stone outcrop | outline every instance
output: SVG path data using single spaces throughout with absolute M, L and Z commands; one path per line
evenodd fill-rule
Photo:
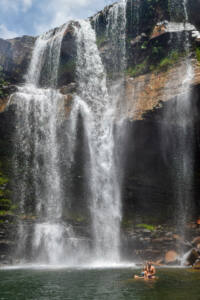
M 200 0 L 189 0 L 191 1 L 187 1 L 188 10 L 190 22 L 193 23 L 200 31 L 200 18 L 198 13 L 196 13 L 200 11 Z
M 129 76 L 126 77 L 126 94 L 128 117 L 131 119 L 142 120 L 145 112 L 154 110 L 162 105 L 162 102 L 165 102 L 175 98 L 175 97 L 185 93 L 185 91 L 182 82 L 183 77 L 182 76 L 185 67 L 183 61 L 172 66 L 169 70 L 162 72 L 157 73 L 155 72 L 149 73 L 142 75 L 133 78 Z M 200 85 L 200 63 L 195 59 L 193 59 L 194 76 L 191 85 L 194 86 Z M 137 99 L 137 101 L 134 100 Z
M 23 37 L 6 40 L 0 39 L 0 64 L 2 68 L 7 80 L 12 83 L 20 83 L 24 82 L 24 76 L 27 70 L 30 60 L 36 37 L 24 36 Z

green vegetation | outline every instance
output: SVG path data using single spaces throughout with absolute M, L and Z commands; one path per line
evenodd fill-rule
M 148 57 L 141 63 L 133 67 L 129 67 L 126 73 L 132 77 L 135 77 L 143 74 L 150 71 L 153 72 L 157 72 L 166 71 L 181 59 L 185 54 L 184 52 L 179 52 L 176 50 L 172 50 L 168 55 L 159 59 L 154 59 L 154 64 L 152 64 L 152 57 Z M 155 47 L 155 45 L 152 49 L 152 54 L 159 54 L 161 50 L 161 47 Z M 200 60 L 200 48 L 198 53 L 199 57 L 199 62 Z
M 136 227 L 139 228 L 143 228 L 151 231 L 155 231 L 156 230 L 156 226 L 152 225 L 144 224 L 137 224 Z
M 8 95 L 8 94 L 4 92 L 3 87 L 8 84 L 5 80 L 5 77 L 3 73 L 3 69 L 1 65 L 0 67 L 0 98 L 5 97 L 9 96 Z
M 14 215 L 15 210 L 17 209 L 17 205 L 14 205 L 10 199 L 10 192 L 8 188 L 9 180 L 8 178 L 3 171 L 2 164 L 0 161 L 0 217 L 4 217 L 10 215 Z M 5 220 L 0 219 L 0 220 L 2 224 Z
M 12 211 L 8 210 L 0 210 L 0 216 L 14 215 L 12 214 L 14 214 Z
M 98 47 L 99 49 L 106 40 L 106 37 L 102 35 L 98 37 L 96 41 Z
M 132 76 L 130 77 L 135 77 L 144 73 L 145 73 L 146 70 L 147 72 L 148 64 L 148 58 L 147 58 L 140 64 L 139 64 L 134 67 L 127 68 L 129 69 L 126 71 L 128 75 Z
M 199 63 L 200 61 L 200 46 L 198 47 L 196 47 L 196 56 Z
M 131 219 L 123 219 L 122 223 L 122 227 L 125 228 L 132 228 L 133 226 L 133 220 Z
M 60 68 L 60 72 L 63 73 L 68 72 L 66 73 L 71 72 L 73 72 L 75 69 L 75 60 L 73 59 L 68 60 L 66 63 L 61 64 Z
M 165 71 L 174 64 L 177 63 L 181 56 L 183 56 L 183 54 L 179 53 L 180 52 L 173 50 L 175 51 L 170 52 L 168 56 L 162 59 L 161 60 L 155 68 L 156 71 Z

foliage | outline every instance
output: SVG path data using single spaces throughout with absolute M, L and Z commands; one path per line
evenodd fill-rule
M 0 210 L 0 216 L 14 215 L 12 214 L 14 213 L 10 210 Z
M 196 47 L 196 56 L 199 63 L 200 61 L 200 47 Z
M 132 77 L 135 77 L 143 74 L 148 71 L 155 72 L 167 71 L 167 70 L 180 60 L 180 58 L 184 56 L 186 54 L 183 52 L 179 52 L 176 50 L 172 50 L 168 55 L 157 60 L 153 60 L 156 62 L 152 63 L 152 57 L 148 57 L 141 63 L 133 67 L 129 67 L 126 73 Z M 158 47 L 153 47 L 152 49 L 152 53 L 156 54 L 160 52 L 162 48 Z M 199 60 L 200 58 L 200 49 L 199 51 Z M 151 65 L 150 63 L 151 61 Z
M 148 64 L 147 57 L 142 63 L 137 65 L 134 67 L 132 67 L 128 68 L 127 73 L 129 75 L 132 77 L 138 76 L 139 75 L 145 72 L 147 68 L 147 62 Z
M 17 205 L 14 205 L 10 199 L 9 200 L 10 194 L 10 192 L 8 188 L 9 180 L 7 176 L 3 173 L 2 168 L 2 164 L 0 161 L 0 216 L 13 215 L 15 210 L 17 209 Z
M 156 230 L 156 226 L 147 224 L 137 224 L 136 227 L 139 228 L 143 228 L 151 231 L 155 231 Z
M 4 86 L 8 84 L 5 80 L 5 77 L 3 73 L 3 69 L 1 65 L 0 68 L 0 98 L 3 97 L 9 96 L 6 94 L 5 93 L 3 89 Z
M 98 47 L 99 49 L 102 45 L 102 43 L 103 45 L 106 40 L 106 37 L 102 35 L 98 37 L 96 41 Z

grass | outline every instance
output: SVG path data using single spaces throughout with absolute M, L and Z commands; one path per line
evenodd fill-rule
M 142 63 L 137 65 L 134 67 L 132 67 L 128 68 L 127 73 L 129 75 L 132 77 L 136 77 L 136 76 L 140 75 L 146 71 L 147 67 L 147 59 L 145 59 Z
M 0 210 L 0 216 L 14 215 L 12 214 L 14 213 L 10 210 L 6 211 L 8 210 Z
M 180 58 L 184 56 L 185 54 L 184 52 L 180 52 L 173 50 L 166 57 L 162 58 L 155 63 L 150 65 L 149 62 L 149 57 L 146 58 L 142 63 L 135 66 L 136 67 L 131 67 L 125 72 L 132 77 L 135 77 L 144 74 L 144 73 L 149 71 L 153 72 L 157 72 L 166 71 L 176 63 L 180 60 Z M 200 62 L 200 49 L 198 48 L 197 47 L 198 59 Z
M 150 231 L 155 231 L 156 230 L 156 226 L 147 224 L 137 224 L 136 226 L 137 228 L 141 228 L 146 229 Z
M 196 56 L 199 63 L 200 61 L 200 47 L 197 47 L 196 50 Z

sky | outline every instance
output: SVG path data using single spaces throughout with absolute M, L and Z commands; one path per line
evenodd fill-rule
M 106 6 L 117 1 L 111 0 L 0 0 L 0 38 L 9 39 L 17 36 L 28 35 L 38 35 L 50 29 L 58 26 L 63 24 L 70 20 L 86 18 L 94 14 Z

